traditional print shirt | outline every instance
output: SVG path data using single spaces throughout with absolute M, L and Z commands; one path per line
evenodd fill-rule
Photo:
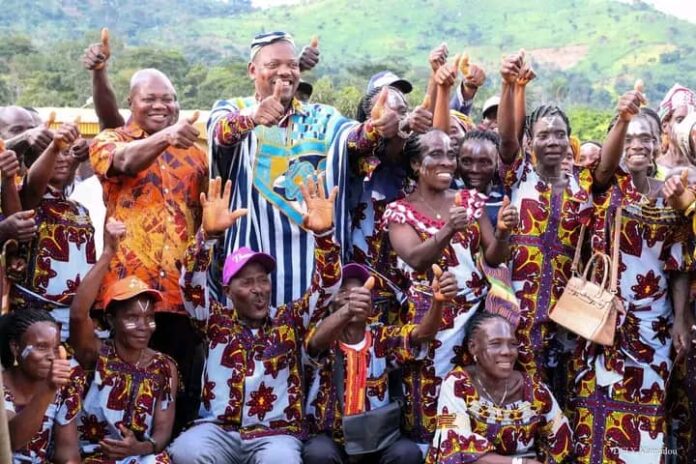
M 172 379 L 175 361 L 166 355 L 156 352 L 148 364 L 139 367 L 120 359 L 112 342 L 105 341 L 100 351 L 93 379 L 86 396 L 78 425 L 83 462 L 94 462 L 120 464 L 142 464 L 166 462 L 164 457 L 148 456 L 133 456 L 120 460 L 109 460 L 98 451 L 98 445 L 104 438 L 121 439 L 121 433 L 119 429 L 121 425 L 133 431 L 138 440 L 143 441 L 152 436 L 156 411 L 169 409 L 172 399 L 172 382 L 178 382 L 178 379 Z
M 451 464 L 460 464 L 476 462 L 486 453 L 494 453 L 505 456 L 531 456 L 546 464 L 554 464 L 564 462 L 570 456 L 572 448 L 572 436 L 568 421 L 547 386 L 523 372 L 523 399 L 500 407 L 479 395 L 469 374 L 463 367 L 457 367 L 444 379 L 438 403 L 438 429 L 426 459 L 426 464 L 442 463 Z
M 63 191 L 49 186 L 36 209 L 37 237 L 29 243 L 20 246 L 20 255 L 26 262 L 26 269 L 22 279 L 15 283 L 11 296 L 13 308 L 40 307 L 51 310 L 57 307 L 68 307 L 82 279 L 96 261 L 94 229 L 87 209 L 79 203 L 67 198 Z
M 568 183 L 562 195 L 554 195 L 552 186 L 541 179 L 535 170 L 531 155 L 521 152 L 511 165 L 500 164 L 501 177 L 512 204 L 517 207 L 520 217 L 520 224 L 510 237 L 511 251 L 512 284 L 520 303 L 521 316 L 517 331 L 520 344 L 519 361 L 530 374 L 543 367 L 554 367 L 557 360 L 547 352 L 556 334 L 556 325 L 549 320 L 549 312 L 562 293 L 571 274 L 571 264 L 582 224 L 589 224 L 593 210 L 591 191 L 593 179 L 590 169 L 575 166 L 573 174 L 566 174 Z
M 331 349 L 309 360 L 314 368 L 307 399 L 307 419 L 311 434 L 330 433 L 338 443 L 343 440 L 342 419 L 345 409 L 347 415 L 354 404 L 358 413 L 374 410 L 387 405 L 392 401 L 389 394 L 389 372 L 402 366 L 405 362 L 423 357 L 426 352 L 426 345 L 414 345 L 409 338 L 416 325 L 386 326 L 378 323 L 368 327 L 365 333 L 364 348 L 356 350 L 340 342 L 335 342 Z M 344 370 L 344 410 L 341 410 L 334 382 L 334 370 L 337 349 L 343 350 Z M 311 340 L 313 329 L 307 337 L 307 343 Z
M 277 308 L 270 308 L 269 315 L 260 328 L 252 330 L 239 319 L 234 308 L 228 308 L 210 296 L 205 277 L 212 259 L 213 240 L 207 240 L 204 232 L 200 230 L 184 256 L 181 287 L 186 309 L 195 325 L 207 337 L 208 353 L 203 378 L 202 402 L 199 422 L 214 422 L 225 429 L 239 432 L 243 440 L 281 434 L 304 437 L 304 398 L 301 361 L 301 351 L 305 333 L 311 319 L 320 316 L 314 309 L 325 308 L 340 286 L 341 264 L 338 245 L 332 239 L 333 231 L 316 236 L 315 257 L 316 268 L 311 285 L 302 298 Z M 279 268 L 276 275 L 283 275 Z
M 111 269 L 104 280 L 102 291 L 117 280 L 131 274 L 140 278 L 150 287 L 163 292 L 163 301 L 156 304 L 156 311 L 184 313 L 178 285 L 180 260 L 184 253 L 189 241 L 195 234 L 201 219 L 200 192 L 207 192 L 208 170 L 206 154 L 195 146 L 188 149 L 169 147 L 148 167 L 134 176 L 120 175 L 108 176 L 115 152 L 133 141 L 146 139 L 149 135 L 132 121 L 128 126 L 103 131 L 96 137 L 90 149 L 90 155 L 93 168 L 102 183 L 107 211 L 107 217 L 113 217 L 126 225 L 126 234 L 111 265 Z
M 334 107 L 317 104 L 303 104 L 295 99 L 280 125 L 271 127 L 255 126 L 251 117 L 258 104 L 255 97 L 216 101 L 209 119 L 208 128 L 212 174 L 234 181 L 230 209 L 249 208 L 248 214 L 237 221 L 227 232 L 224 246 L 219 248 L 208 282 L 217 299 L 223 299 L 220 284 L 221 267 L 227 254 L 243 245 L 276 257 L 278 273 L 285 278 L 274 283 L 271 302 L 274 307 L 298 299 L 309 286 L 314 266 L 312 234 L 302 227 L 302 199 L 299 186 L 308 176 L 325 174 L 328 192 L 335 186 L 339 187 L 335 213 L 336 236 L 343 254 L 350 253 L 350 219 L 349 214 L 348 163 L 358 157 L 371 154 L 380 138 L 370 123 L 358 124 L 343 117 Z
M 25 463 L 42 464 L 49 462 L 49 451 L 54 444 L 54 427 L 67 425 L 76 419 L 81 409 L 85 385 L 85 378 L 84 373 L 74 360 L 71 364 L 73 367 L 70 374 L 70 381 L 57 392 L 54 400 L 45 411 L 41 427 L 28 444 L 13 453 L 13 464 Z M 4 399 L 6 411 L 20 413 L 24 406 L 15 405 L 15 396 L 5 383 L 5 395 Z

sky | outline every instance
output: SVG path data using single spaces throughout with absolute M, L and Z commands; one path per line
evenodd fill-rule
M 696 23 L 696 2 L 693 0 L 642 0 L 654 6 L 659 10 L 685 20 Z M 290 4 L 299 3 L 299 0 L 252 0 L 252 4 L 256 7 L 266 8 Z M 617 0 L 630 3 L 634 0 Z
M 692 0 L 644 0 L 649 4 L 653 5 L 656 9 L 696 24 L 696 3 Z M 631 0 L 622 0 L 626 3 L 631 3 Z

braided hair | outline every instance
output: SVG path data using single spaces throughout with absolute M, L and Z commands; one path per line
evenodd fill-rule
M 464 329 L 465 336 L 464 337 L 464 343 L 466 347 L 471 340 L 472 340 L 476 333 L 485 322 L 495 319 L 500 319 L 509 324 L 511 323 L 504 317 L 502 315 L 481 310 L 477 310 L 474 314 L 466 323 Z
M 56 322 L 49 312 L 42 309 L 36 309 L 30 308 L 23 310 L 15 311 L 5 315 L 0 318 L 0 360 L 3 367 L 9 368 L 15 363 L 15 358 L 10 347 L 11 342 L 19 342 L 21 338 L 32 324 L 40 322 L 49 322 L 56 325 Z
M 525 132 L 530 141 L 533 137 L 534 126 L 538 120 L 544 117 L 548 117 L 559 116 L 564 122 L 567 128 L 567 135 L 571 136 L 571 128 L 569 120 L 567 116 L 558 106 L 552 105 L 540 105 L 529 115 L 527 117 L 525 123 Z
M 462 142 L 462 145 L 469 140 L 476 140 L 487 141 L 493 144 L 498 152 L 500 151 L 500 138 L 498 134 L 492 131 L 488 130 L 473 130 L 466 133 Z

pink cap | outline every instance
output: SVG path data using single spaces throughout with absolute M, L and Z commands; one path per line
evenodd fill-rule
M 226 258 L 223 270 L 222 281 L 223 285 L 228 285 L 232 278 L 234 278 L 244 266 L 250 262 L 259 262 L 269 273 L 274 271 L 276 267 L 276 262 L 274 258 L 266 253 L 256 252 L 247 247 L 241 247 L 235 251 Z
M 352 278 L 356 278 L 363 284 L 367 281 L 370 276 L 369 270 L 364 266 L 360 264 L 356 263 L 349 263 L 344 265 L 342 269 L 342 278 L 344 282 L 348 279 Z

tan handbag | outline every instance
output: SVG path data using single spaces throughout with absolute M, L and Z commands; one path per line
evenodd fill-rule
M 618 208 L 615 219 L 611 258 L 604 253 L 596 252 L 587 263 L 584 273 L 580 275 L 578 271 L 579 262 L 585 231 L 585 225 L 581 226 L 580 236 L 577 244 L 571 269 L 573 274 L 569 280 L 563 293 L 550 312 L 550 319 L 569 330 L 592 342 L 608 346 L 613 345 L 618 313 L 625 313 L 621 300 L 616 294 L 618 276 L 619 246 L 621 223 L 621 208 Z M 600 260 L 603 264 L 603 272 L 601 284 L 595 283 L 591 277 L 595 272 Z M 610 287 L 606 287 L 608 278 Z

